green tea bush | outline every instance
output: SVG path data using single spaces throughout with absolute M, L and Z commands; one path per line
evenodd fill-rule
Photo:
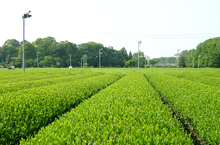
M 86 100 L 78 106 L 51 124 L 46 127 L 41 129 L 33 138 L 30 137 L 26 140 L 21 140 L 20 144 L 31 144 L 35 145 L 48 144 L 192 144 L 190 137 L 184 131 L 178 120 L 172 117 L 172 113 L 169 108 L 163 104 L 158 95 L 147 81 L 143 74 L 136 72 L 132 72 L 116 82 L 109 86 L 90 98 Z

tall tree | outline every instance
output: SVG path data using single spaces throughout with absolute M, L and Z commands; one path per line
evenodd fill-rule
M 166 57 L 159 57 L 161 58 L 157 58 L 158 63 L 162 63 L 161 64 L 166 62 Z
M 4 44 L 0 49 L 0 62 L 3 61 L 5 61 L 6 64 L 8 64 L 12 61 L 12 57 L 16 57 L 18 56 L 18 52 L 20 45 L 19 41 L 18 41 L 15 39 L 10 39 L 6 40 Z
M 176 59 L 176 57 L 167 57 L 166 59 L 166 63 L 175 63 Z
M 124 67 L 125 63 L 125 61 L 126 63 L 129 58 L 126 50 L 123 46 L 123 49 L 122 47 L 118 54 L 118 57 L 119 61 L 120 61 L 118 65 L 121 65 L 119 66 Z
M 144 52 L 140 51 L 139 52 L 139 65 L 140 67 L 144 67 L 145 63 L 145 61 Z M 137 53 L 133 53 L 133 59 L 136 63 L 136 67 L 138 64 L 138 51 Z
M 132 53 L 133 52 L 129 51 L 128 59 L 131 60 L 132 60 L 132 56 L 133 58 L 132 54 Z
M 12 46 L 16 48 L 19 48 L 21 44 L 20 44 L 18 40 L 14 39 L 7 39 L 3 45 L 4 46 Z
M 34 45 L 33 45 L 29 42 L 25 42 L 25 48 L 24 52 L 25 56 L 25 59 L 31 59 L 29 58 L 35 59 L 36 57 L 36 51 Z M 22 57 L 22 52 L 23 46 L 20 46 L 18 54 L 18 57 Z
M 150 64 L 154 66 L 154 65 L 158 63 L 157 59 L 155 57 L 154 59 L 150 59 L 149 62 Z
M 83 43 L 79 45 L 78 46 L 79 53 L 81 57 L 80 58 L 84 55 L 86 54 L 87 56 L 87 62 L 90 66 L 97 67 L 99 66 L 99 49 L 103 49 L 104 51 L 104 46 L 102 44 L 93 42 L 86 42 L 88 43 Z M 101 60 L 103 60 L 103 56 L 102 54 Z M 101 51 L 102 53 L 104 52 L 102 51 Z M 104 64 L 103 62 L 102 65 Z
M 125 66 L 127 67 L 131 67 L 130 68 L 136 65 L 136 62 L 133 60 L 127 60 L 129 61 L 125 62 Z
M 186 61 L 187 56 L 189 55 L 189 51 L 188 50 L 184 50 L 180 52 L 179 62 L 179 66 L 182 67 L 186 67 L 187 62 Z
M 198 60 L 200 55 L 202 56 L 200 59 L 200 67 L 215 67 L 219 68 L 220 66 L 220 60 L 219 62 L 220 54 L 220 37 L 215 37 L 217 38 L 212 38 L 207 40 L 202 43 L 199 44 L 196 49 L 195 60 L 196 58 L 196 65 L 198 64 Z
M 195 60 L 196 49 L 193 49 L 189 50 L 189 53 L 187 57 L 186 58 L 185 63 L 186 67 L 193 67 L 193 59 L 194 61 L 194 65 L 195 67 L 195 62 L 196 58 Z

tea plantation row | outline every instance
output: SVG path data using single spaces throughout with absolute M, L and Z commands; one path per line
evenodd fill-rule
M 172 117 L 172 113 L 169 108 L 163 104 L 158 95 L 145 78 L 143 74 L 136 72 L 134 72 L 129 74 L 106 88 L 102 90 L 91 98 L 86 100 L 74 109 L 46 127 L 41 129 L 33 138 L 28 138 L 25 142 L 24 138 L 20 143 L 23 144 L 89 144 L 192 144 L 192 141 L 182 128 L 182 126 L 178 120 Z
M 146 76 L 153 85 L 159 92 L 164 100 L 174 109 L 176 113 L 185 123 L 189 124 L 188 129 L 197 136 L 197 140 L 202 141 L 199 143 L 212 144 L 220 144 L 220 136 L 219 138 L 220 130 L 220 96 L 220 91 L 217 87 L 212 87 L 212 85 L 207 85 L 200 83 L 181 78 L 166 75 L 158 73 L 153 72 L 151 73 L 146 73 Z M 189 76 L 186 77 L 189 78 Z
M 72 81 L 59 83 L 57 82 L 50 85 L 18 91 L 17 92 L 7 93 L 1 96 L 0 97 L 0 137 L 0 144 L 14 144 L 18 142 L 21 138 L 25 138 L 30 135 L 32 135 L 41 127 L 45 126 L 50 123 L 56 118 L 72 108 L 76 106 L 85 99 L 86 99 L 115 81 L 121 77 L 114 74 L 105 74 L 101 75 L 88 78 L 87 79 L 88 75 L 84 75 L 85 79 L 76 80 L 72 79 Z

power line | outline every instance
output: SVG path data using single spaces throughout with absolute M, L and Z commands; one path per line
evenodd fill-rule
M 4 29 L 17 27 L 21 27 L 23 25 L 7 25 L 5 26 L 0 26 L 0 29 Z
M 58 31 L 69 33 L 79 34 L 84 35 L 103 36 L 108 37 L 115 37 L 128 38 L 132 38 L 149 39 L 186 39 L 201 38 L 212 37 L 216 37 L 216 35 L 220 35 L 220 33 L 212 33 L 194 34 L 157 34 L 159 35 L 151 34 L 131 34 L 119 33 L 101 32 L 94 31 L 80 30 L 76 30 L 68 28 L 58 27 L 53 27 L 44 25 L 28 24 L 30 25 L 26 25 L 26 26 L 49 30 Z M 0 29 L 3 29 L 17 27 L 21 27 L 22 25 L 15 24 L 17 25 L 11 24 L 7 24 L 9 25 L 2 26 L 4 25 L 0 26 Z
M 166 35 L 160 34 L 156 35 L 148 34 L 131 34 L 113 33 L 105 32 L 89 31 L 79 30 L 75 30 L 68 28 L 55 28 L 57 27 L 52 28 L 51 26 L 40 25 L 42 26 L 36 25 L 29 25 L 31 26 L 43 29 L 48 29 L 52 30 L 65 32 L 70 33 L 80 34 L 100 36 L 113 37 L 133 38 L 150 39 L 185 39 L 198 38 L 213 37 L 217 35 L 220 35 L 220 33 L 215 33 L 197 34 L 164 34 Z

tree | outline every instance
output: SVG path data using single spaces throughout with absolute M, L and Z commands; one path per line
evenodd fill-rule
M 22 58 L 21 57 L 17 57 L 15 61 L 14 62 L 14 66 L 17 67 L 21 67 L 22 65 Z
M 196 49 L 192 49 L 188 51 L 189 53 L 187 57 L 185 59 L 185 63 L 186 67 L 192 67 L 193 65 L 193 58 L 194 60 L 194 64 L 195 66 L 195 62 L 196 58 L 195 60 Z
M 5 63 L 3 59 L 1 63 L 0 61 L 0 65 L 2 66 L 5 66 Z
M 2 48 L 2 57 L 5 58 L 7 56 L 13 57 L 17 56 L 18 52 L 18 51 L 14 46 L 10 45 L 11 46 L 7 45 L 4 45 Z
M 7 39 L 3 45 L 4 46 L 12 46 L 16 48 L 19 48 L 21 45 L 18 40 L 14 39 Z
M 9 65 L 10 61 L 11 63 L 11 59 L 10 55 L 7 55 L 5 59 L 5 64 L 8 65 Z
M 198 44 L 198 46 L 196 48 L 195 55 L 194 53 L 195 63 L 195 67 L 198 67 L 198 63 L 199 55 L 203 56 L 200 59 L 200 67 L 212 67 L 219 68 L 220 66 L 220 60 L 219 62 L 220 54 L 220 37 L 215 37 L 217 38 L 212 38 L 207 40 L 202 43 Z
M 51 56 L 45 56 L 44 62 L 45 60 L 45 66 L 50 67 L 51 65 L 55 65 L 55 61 L 53 57 Z
M 139 65 L 140 67 L 144 67 L 145 65 L 145 61 L 144 52 L 140 51 L 139 51 Z M 133 53 L 133 59 L 135 62 L 137 66 L 138 63 L 138 51 L 137 53 Z
M 182 67 L 186 67 L 185 62 L 185 58 L 187 57 L 181 56 L 179 58 L 179 66 Z
M 125 63 L 129 58 L 128 57 L 127 51 L 126 50 L 124 46 L 123 49 L 122 47 L 118 54 L 119 64 L 117 64 L 121 66 L 124 67 Z
M 59 57 L 58 57 L 56 58 L 55 59 L 55 63 L 56 65 L 55 66 L 59 68 L 59 67 L 64 66 L 64 64 L 63 60 Z
M 101 52 L 101 53 L 104 53 L 104 47 L 102 44 L 93 42 L 86 42 L 88 43 L 83 43 L 79 45 L 78 44 L 79 55 L 81 56 L 80 58 L 84 55 L 86 54 L 87 56 L 87 62 L 90 66 L 97 67 L 99 66 L 99 49 L 103 49 Z M 101 62 L 102 61 L 104 57 L 103 58 L 103 54 L 102 54 L 101 58 Z M 105 62 L 102 62 L 102 66 L 105 65 Z
M 129 51 L 128 59 L 131 60 L 132 60 L 132 56 L 133 58 L 132 54 L 132 53 L 133 52 Z
M 0 62 L 4 61 L 5 56 L 3 55 L 3 51 L 4 51 L 2 47 L 0 47 Z
M 167 57 L 166 59 L 166 63 L 175 63 L 176 59 L 176 57 Z
M 18 55 L 18 51 L 20 46 L 21 46 L 19 42 L 20 41 L 18 41 L 15 39 L 7 39 L 4 43 L 2 48 L 0 48 L 0 61 L 5 60 L 7 60 L 7 63 L 10 63 L 11 59 L 11 57 L 17 57 Z
M 184 50 L 180 52 L 180 56 L 187 57 L 189 55 L 189 51 L 188 50 Z
M 31 58 L 25 61 L 25 67 L 33 67 L 34 65 L 34 60 Z
M 130 68 L 134 66 L 136 64 L 134 60 L 133 61 L 131 60 L 127 60 L 129 61 L 125 62 L 125 66 L 130 67 Z
M 31 43 L 35 46 L 40 45 L 38 46 L 43 46 L 43 42 L 42 38 L 38 38 L 33 42 Z
M 42 61 L 46 55 L 46 50 L 43 47 L 39 45 L 35 45 L 35 50 L 36 50 L 36 53 L 38 53 L 39 52 L 39 54 L 38 54 L 38 61 Z M 37 55 L 37 54 L 36 55 Z
M 25 59 L 31 59 L 29 58 L 35 59 L 36 57 L 36 51 L 34 46 L 29 42 L 25 42 L 25 50 L 24 51 L 25 55 Z M 22 57 L 22 54 L 23 46 L 20 46 L 18 54 L 18 57 Z
M 158 63 L 162 63 L 161 64 L 166 62 L 166 57 L 159 57 L 161 58 L 157 58 Z
M 52 56 L 54 51 L 55 51 L 56 48 L 55 48 L 58 43 L 56 41 L 54 37 L 48 36 L 50 37 L 41 38 L 37 38 L 33 43 L 32 41 L 32 45 L 34 45 L 36 47 L 37 52 L 41 52 L 41 56 L 44 58 L 45 56 L 50 55 Z M 40 50 L 37 50 L 38 49 L 40 48 Z
M 154 65 L 158 63 L 157 59 L 155 57 L 154 59 L 150 59 L 149 62 L 150 64 L 154 66 Z

